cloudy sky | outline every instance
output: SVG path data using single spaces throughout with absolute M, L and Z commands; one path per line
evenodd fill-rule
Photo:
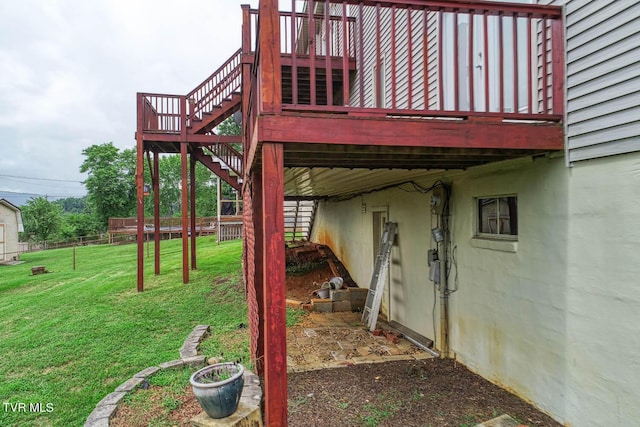
M 257 7 L 258 0 L 37 0 L 0 0 L 0 198 L 19 192 L 56 197 L 85 195 L 81 182 L 86 177 L 79 172 L 83 148 L 112 141 L 118 148 L 133 148 L 136 118 L 135 92 L 186 94 L 216 69 L 241 46 L 241 3 Z

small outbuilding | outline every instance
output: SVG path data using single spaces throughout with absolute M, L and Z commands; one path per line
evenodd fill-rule
M 5 199 L 0 198 L 0 263 L 19 259 L 19 253 L 19 233 L 24 231 L 21 213 L 20 209 Z

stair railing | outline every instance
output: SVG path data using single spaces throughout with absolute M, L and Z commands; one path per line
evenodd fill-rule
M 205 146 L 221 163 L 225 165 L 239 177 L 242 178 L 243 168 L 242 169 L 243 156 L 229 144 L 220 142 Z
M 235 92 L 240 91 L 242 80 L 242 49 L 239 49 L 218 69 L 198 86 L 187 94 L 188 105 L 187 122 L 187 126 L 191 125 L 192 120 L 202 119 L 204 113 L 210 112 L 222 103 L 224 99 L 228 98 Z

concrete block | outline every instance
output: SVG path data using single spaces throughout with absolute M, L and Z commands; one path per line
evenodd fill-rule
M 202 355 L 198 355 L 196 356 L 181 358 L 184 363 L 184 364 L 192 367 L 201 367 L 205 366 L 206 362 L 206 356 Z
M 92 413 L 88 417 L 84 425 L 86 427 L 100 427 L 105 425 L 105 420 L 107 427 L 110 418 L 115 412 L 117 409 L 117 405 L 107 405 L 96 407 Z
M 335 302 L 338 301 L 349 301 L 350 299 L 350 292 L 346 289 L 337 289 L 335 290 L 330 290 L 330 299 Z
M 130 379 L 123 383 L 114 390 L 117 392 L 129 392 L 135 389 L 138 385 L 142 383 L 145 379 L 144 377 L 134 377 Z
M 238 410 L 228 417 L 220 419 L 213 419 L 203 412 L 190 420 L 193 426 L 202 427 L 262 427 L 263 425 L 262 418 L 259 406 L 249 406 L 241 401 L 238 406 Z
M 143 370 L 135 374 L 134 377 L 139 378 L 146 378 L 154 374 L 160 370 L 160 369 L 161 368 L 153 366 L 155 367 L 150 367 Z
M 178 368 L 184 366 L 184 362 L 180 359 L 176 360 L 162 363 L 158 366 L 162 369 L 167 369 Z
M 126 392 L 117 391 L 111 393 L 106 396 L 96 405 L 97 407 L 108 406 L 117 405 L 120 401 L 126 394 Z
M 363 306 L 365 302 L 368 294 L 368 288 L 359 288 L 351 287 L 353 288 L 348 288 L 347 291 L 349 292 L 350 300 L 353 303 L 362 303 Z
M 352 306 L 350 300 L 345 300 L 347 301 L 337 301 L 333 302 L 332 308 L 333 312 L 348 312 L 352 311 Z
M 313 307 L 313 311 L 320 312 L 332 312 L 332 306 L 333 302 L 329 299 L 313 299 L 312 298 L 311 303 Z

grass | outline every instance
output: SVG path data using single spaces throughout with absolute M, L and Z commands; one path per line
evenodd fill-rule
M 226 360 L 238 359 L 248 366 L 248 341 L 247 314 L 240 274 L 241 244 L 238 240 L 217 245 L 212 237 L 198 239 L 198 270 L 190 271 L 190 284 L 182 285 L 181 240 L 162 241 L 161 276 L 153 276 L 153 256 L 145 257 L 145 292 L 136 292 L 136 245 L 78 247 L 76 251 L 76 271 L 73 267 L 73 249 L 69 248 L 21 255 L 24 265 L 0 266 L 0 355 L 0 401 L 0 425 L 32 425 L 59 426 L 82 425 L 98 401 L 138 371 L 179 357 L 178 352 L 184 340 L 196 324 L 210 324 L 214 335 L 203 343 L 202 350 L 205 355 L 223 355 Z M 31 266 L 45 265 L 50 274 L 31 276 Z M 24 402 L 26 410 L 16 410 Z
M 178 369 L 174 369 L 161 371 L 149 378 L 149 385 L 163 387 L 152 393 L 151 389 L 144 391 L 139 389 L 133 393 L 129 393 L 123 398 L 123 403 L 127 405 L 135 415 L 132 421 L 139 425 L 146 423 L 157 426 L 168 425 L 172 424 L 169 420 L 169 414 L 179 408 L 186 394 L 186 390 L 185 385 L 189 385 L 189 378 L 195 369 L 187 367 Z M 156 399 L 161 399 L 159 405 Z

